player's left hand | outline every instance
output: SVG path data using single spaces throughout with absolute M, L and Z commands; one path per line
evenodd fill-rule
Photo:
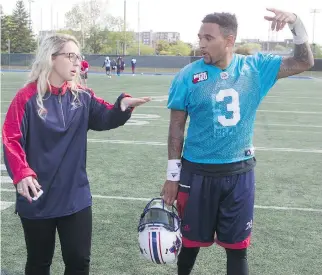
M 272 22 L 271 27 L 272 30 L 274 31 L 274 30 L 278 31 L 283 29 L 287 23 L 292 24 L 296 21 L 297 17 L 294 13 L 286 12 L 272 8 L 267 8 L 267 10 L 272 12 L 276 15 L 274 16 L 264 16 L 265 19 Z
M 152 99 L 149 97 L 144 97 L 138 98 L 126 97 L 121 100 L 121 107 L 122 111 L 124 111 L 128 108 L 135 107 L 139 106 L 150 101 Z

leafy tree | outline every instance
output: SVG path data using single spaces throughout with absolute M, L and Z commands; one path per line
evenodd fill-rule
M 152 47 L 148 45 L 140 44 L 140 55 L 154 55 L 155 53 L 155 49 Z M 127 54 L 132 55 L 138 55 L 138 46 L 137 44 L 127 49 Z
M 36 42 L 33 35 L 32 31 L 29 27 L 28 14 L 25 8 L 23 0 L 17 0 L 15 8 L 12 15 L 1 15 L 1 26 L 2 31 L 1 44 L 1 50 L 8 50 L 8 40 L 10 40 L 10 51 L 14 53 L 28 53 L 33 52 L 36 48 Z

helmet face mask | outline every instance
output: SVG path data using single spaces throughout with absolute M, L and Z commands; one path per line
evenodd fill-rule
M 161 198 L 154 198 L 146 206 L 140 218 L 138 229 L 139 237 L 139 243 L 141 255 L 148 260 L 154 263 L 161 264 L 175 263 L 177 261 L 177 257 L 180 252 L 182 244 L 182 238 L 180 230 L 181 221 L 178 216 L 176 207 L 172 206 L 167 206 Z
M 172 206 L 170 207 L 166 205 L 162 199 L 152 199 L 147 205 L 144 210 L 141 216 L 138 229 L 139 232 L 143 230 L 147 226 L 154 226 L 156 225 L 165 227 L 168 230 L 174 232 L 180 230 L 180 220 L 178 216 L 176 207 Z

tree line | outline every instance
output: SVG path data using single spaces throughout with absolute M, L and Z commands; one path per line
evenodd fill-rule
M 140 55 L 178 55 L 185 56 L 194 55 L 199 56 L 201 51 L 194 49 L 192 44 L 186 43 L 182 41 L 170 42 L 161 40 L 152 45 L 137 44 L 134 31 L 129 28 L 124 29 L 124 23 L 123 18 L 111 16 L 108 12 L 108 6 L 107 1 L 99 0 L 87 0 L 76 4 L 65 14 L 66 24 L 66 28 L 55 31 L 59 33 L 66 33 L 75 36 L 82 46 L 82 52 L 86 54 L 121 55 L 138 55 L 140 51 Z M 1 51 L 15 53 L 34 53 L 37 47 L 40 38 L 34 35 L 29 21 L 29 15 L 25 8 L 23 0 L 16 0 L 16 6 L 11 15 L 4 15 L 0 5 L 1 27 L 2 31 L 1 40 Z M 252 43 L 248 43 L 239 46 L 237 51 L 241 53 L 249 53 L 259 51 L 262 49 L 260 44 Z M 319 45 L 313 45 L 312 47 L 316 57 L 322 57 L 322 47 Z M 272 51 L 284 51 L 288 49 L 278 44 Z

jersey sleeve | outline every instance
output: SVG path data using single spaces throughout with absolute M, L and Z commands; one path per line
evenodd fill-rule
M 282 57 L 277 55 L 270 54 L 266 54 L 258 53 L 259 54 L 255 55 L 257 67 L 258 71 L 259 71 L 261 87 L 260 94 L 260 98 L 261 100 L 266 96 L 268 92 L 275 84 L 277 80 L 278 72 L 279 72 L 282 59 Z
M 184 81 L 183 73 L 179 72 L 175 77 L 172 82 L 169 90 L 168 105 L 168 109 L 179 110 L 186 111 L 187 109 L 187 102 L 188 88 Z

